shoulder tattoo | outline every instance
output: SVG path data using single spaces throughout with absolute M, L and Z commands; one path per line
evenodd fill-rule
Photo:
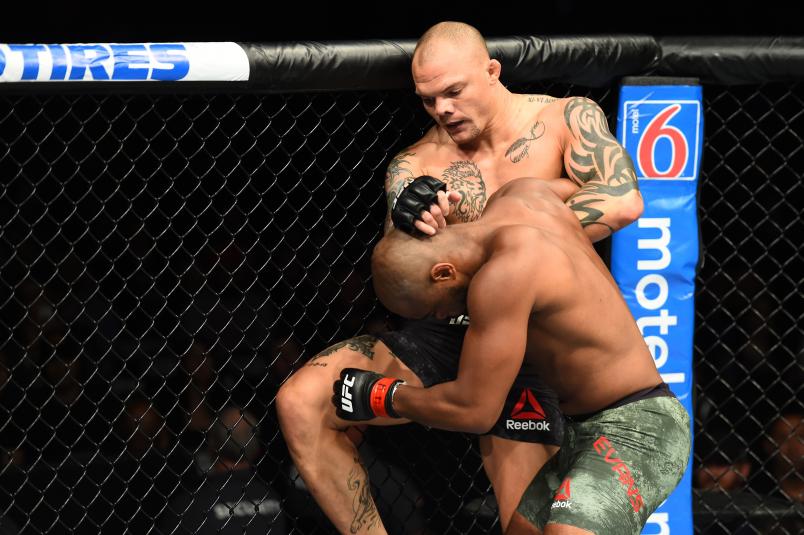
M 567 172 L 574 181 L 582 186 L 586 185 L 599 189 L 598 193 L 614 196 L 621 196 L 631 190 L 638 189 L 634 167 L 630 157 L 609 131 L 607 120 L 599 106 L 589 99 L 582 97 L 576 97 L 569 100 L 564 111 L 565 122 L 576 141 L 571 144 L 569 162 Z

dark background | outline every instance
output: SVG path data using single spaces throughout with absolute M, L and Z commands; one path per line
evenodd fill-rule
M 473 24 L 488 37 L 516 35 L 567 35 L 621 33 L 638 33 L 656 35 L 803 35 L 797 19 L 782 2 L 650 1 L 589 2 L 577 0 L 474 2 L 329 2 L 321 5 L 295 0 L 287 3 L 267 0 L 248 1 L 134 1 L 128 2 L 67 1 L 23 2 L 6 3 L 0 33 L 0 42 L 13 43 L 35 42 L 180 41 L 250 41 L 255 42 L 384 38 L 394 39 L 415 38 L 431 25 L 441 20 L 457 20 Z

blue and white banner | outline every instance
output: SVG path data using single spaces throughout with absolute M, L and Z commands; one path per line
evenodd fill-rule
M 107 43 L 85 44 L 0 44 L 0 82 L 97 81 L 247 81 L 249 77 L 249 61 L 245 51 L 235 42 L 199 42 L 195 43 L 129 43 L 123 44 Z
M 695 278 L 699 254 L 697 207 L 697 187 L 703 144 L 702 88 L 698 85 L 673 85 L 672 80 L 661 79 L 656 85 L 625 85 L 621 87 L 618 120 L 618 138 L 634 161 L 645 206 L 642 218 L 613 235 L 611 270 L 652 354 L 658 370 L 690 414 L 692 426 L 692 374 Z M 687 471 L 678 487 L 650 518 L 642 533 L 646 535 L 693 535 L 690 461 Z

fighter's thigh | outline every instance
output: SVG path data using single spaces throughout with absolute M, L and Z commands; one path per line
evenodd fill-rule
M 421 381 L 383 342 L 370 335 L 363 335 L 334 344 L 311 358 L 283 384 L 277 398 L 279 412 L 292 413 L 304 407 L 315 407 L 321 416 L 329 419 L 337 425 L 345 427 L 351 423 L 336 417 L 331 401 L 333 393 L 333 384 L 340 376 L 341 370 L 351 367 L 366 370 L 401 379 L 414 386 L 422 386 Z M 406 420 L 378 418 L 367 422 L 373 425 L 394 424 L 406 422 Z
M 574 444 L 571 467 L 566 474 L 566 500 L 554 500 L 549 523 L 566 524 L 589 530 L 599 535 L 638 535 L 650 515 L 664 500 L 681 479 L 689 457 L 689 422 L 687 412 L 674 397 L 655 397 L 641 400 L 606 411 L 586 422 L 574 425 L 571 432 Z
M 560 470 L 559 453 L 548 460 L 526 488 L 522 496 L 516 511 L 523 518 L 538 529 L 542 530 L 549 520 L 552 504 L 562 480 Z
M 527 478 L 526 485 L 530 482 L 539 470 L 558 450 L 560 446 L 549 444 L 544 444 L 510 439 L 488 434 L 479 437 L 479 442 L 481 454 L 486 470 L 492 474 L 513 470 L 517 472 L 521 478 Z
M 498 505 L 501 527 L 508 526 L 525 490 L 548 459 L 558 450 L 557 446 L 511 440 L 492 435 L 479 436 L 480 449 L 485 470 L 493 487 Z
M 622 474 L 612 470 L 612 463 L 596 453 L 584 453 L 578 457 L 571 470 L 566 473 L 558 490 L 553 498 L 547 526 L 572 526 L 600 535 L 638 535 L 645 520 L 645 511 L 640 510 L 641 498 L 636 487 L 625 482 Z

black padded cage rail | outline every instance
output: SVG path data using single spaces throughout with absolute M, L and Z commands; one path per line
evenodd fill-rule
M 170 533 L 184 519 L 249 518 L 254 528 L 272 523 L 271 533 L 333 533 L 289 461 L 273 405 L 279 384 L 308 359 L 334 342 L 386 328 L 394 322 L 372 295 L 368 258 L 384 221 L 383 173 L 389 159 L 423 133 L 430 123 L 413 92 L 408 70 L 413 41 L 243 44 L 251 67 L 249 81 L 204 83 L 0 83 L 0 446 L 0 533 Z M 503 82 L 516 91 L 593 97 L 606 111 L 614 130 L 618 80 L 627 75 L 696 76 L 704 83 L 705 139 L 700 195 L 703 259 L 697 282 L 695 344 L 695 533 L 801 533 L 801 402 L 804 301 L 802 297 L 802 202 L 804 167 L 804 38 L 653 38 L 647 35 L 556 38 L 522 37 L 489 40 L 489 49 L 503 64 Z M 390 533 L 500 533 L 489 488 L 472 436 L 408 426 L 368 430 L 361 448 L 380 512 Z M 244 446 L 227 441 L 217 422 L 234 413 L 250 433 Z M 218 470 L 220 459 L 251 465 L 244 471 Z

